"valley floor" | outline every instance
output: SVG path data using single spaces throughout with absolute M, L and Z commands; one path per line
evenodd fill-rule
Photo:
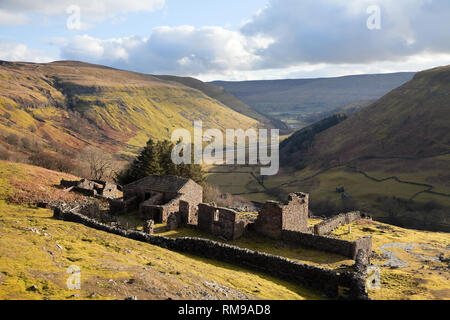
M 221 166 L 209 168 L 207 182 L 216 185 L 224 192 L 242 196 L 252 201 L 261 202 L 268 200 L 277 200 L 279 195 L 300 191 L 310 193 L 311 202 L 327 201 L 337 204 L 341 203 L 342 194 L 336 192 L 336 188 L 344 188 L 346 194 L 357 203 L 358 208 L 362 209 L 381 221 L 387 222 L 388 214 L 383 201 L 393 197 L 413 201 L 420 204 L 432 202 L 443 208 L 439 212 L 432 214 L 396 214 L 401 226 L 423 229 L 450 231 L 450 215 L 448 210 L 450 206 L 450 181 L 448 175 L 443 173 L 448 171 L 450 164 L 450 155 L 446 154 L 425 159 L 411 160 L 374 159 L 358 163 L 358 168 L 347 165 L 325 169 L 320 169 L 309 167 L 302 170 L 292 171 L 281 169 L 279 175 L 262 178 L 259 174 L 260 169 L 255 167 L 243 167 Z

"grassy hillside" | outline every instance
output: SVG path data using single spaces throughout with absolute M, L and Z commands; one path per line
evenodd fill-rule
M 194 78 L 163 75 L 158 75 L 157 78 L 164 80 L 176 82 L 198 90 L 210 97 L 219 101 L 225 105 L 238 112 L 249 117 L 257 120 L 263 124 L 268 128 L 277 128 L 281 130 L 282 134 L 286 134 L 290 132 L 289 128 L 285 123 L 273 118 L 270 118 L 260 113 L 247 105 L 228 92 L 223 88 L 210 83 L 206 83 Z
M 333 78 L 278 80 L 233 82 L 217 81 L 212 83 L 223 88 L 256 110 L 274 117 L 285 120 L 302 119 L 308 123 L 310 118 L 314 119 L 319 114 L 342 109 L 349 105 L 354 104 L 366 105 L 368 101 L 373 101 L 381 97 L 389 91 L 402 85 L 413 77 L 414 73 L 396 73 L 394 74 L 362 75 Z
M 335 114 L 335 115 L 328 117 L 317 122 L 312 125 L 302 129 L 296 132 L 280 143 L 280 151 L 281 149 L 280 160 L 281 164 L 285 166 L 295 166 L 295 168 L 300 169 L 307 164 L 304 157 L 310 148 L 316 136 L 320 133 L 338 124 L 347 119 L 346 114 Z
M 318 136 L 314 148 L 314 154 L 319 158 L 334 158 L 344 162 L 357 157 L 368 156 L 393 156 L 422 157 L 450 152 L 450 66 L 420 72 L 410 82 L 391 92 L 367 108 L 359 112 L 349 119 Z
M 145 144 L 149 137 L 159 138 L 169 138 L 173 130 L 179 128 L 192 128 L 193 120 L 202 120 L 205 126 L 221 129 L 230 128 L 247 128 L 261 126 L 258 121 L 235 111 L 198 90 L 174 82 L 161 80 L 153 76 L 118 70 L 101 66 L 77 62 L 57 62 L 46 64 L 18 63 L 1 62 L 0 67 L 0 134 L 3 145 L 7 136 L 15 133 L 20 137 L 26 136 L 40 143 L 70 150 L 79 150 L 88 145 L 93 145 L 112 152 L 132 153 Z
M 46 199 L 58 193 L 60 199 L 64 192 L 55 187 L 61 178 L 71 179 L 76 177 L 32 166 L 0 161 L 0 295 L 0 299 L 71 299 L 75 300 L 86 299 L 112 300 L 135 296 L 139 299 L 288 299 L 321 299 L 320 294 L 266 275 L 216 261 L 173 252 L 88 228 L 78 224 L 54 220 L 50 210 L 40 209 L 23 203 L 37 198 Z M 436 258 L 442 253 L 448 257 L 450 244 L 448 234 L 408 230 L 366 220 L 353 222 L 351 234 L 345 227 L 336 230 L 335 237 L 352 240 L 367 234 L 373 235 L 376 255 L 372 262 L 381 267 L 381 289 L 370 291 L 371 299 L 450 299 L 449 275 L 446 271 L 447 265 Z M 289 245 L 252 235 L 231 243 L 238 246 L 280 255 L 295 260 L 335 270 L 353 263 L 343 257 Z M 65 284 L 68 278 L 67 267 L 76 265 L 81 269 L 81 290 L 69 290 Z M 221 240 L 190 229 L 181 229 L 174 231 L 162 231 L 162 235 L 170 237 L 197 236 Z M 405 265 L 394 268 L 390 266 L 390 252 L 394 253 Z M 315 218 L 311 224 L 321 222 Z M 394 244 L 405 245 L 408 250 Z
M 380 267 L 381 279 L 381 289 L 368 291 L 370 298 L 376 300 L 450 300 L 450 276 L 448 272 L 448 263 L 442 262 L 438 259 L 442 253 L 447 257 L 450 253 L 450 238 L 447 233 L 440 233 L 409 230 L 369 220 L 359 220 L 351 223 L 351 233 L 346 225 L 333 232 L 333 237 L 353 241 L 361 237 L 369 235 L 373 237 L 373 248 L 376 256 L 370 262 Z M 234 245 L 286 257 L 300 262 L 336 270 L 353 264 L 354 262 L 338 255 L 308 249 L 253 235 L 249 235 L 230 243 Z M 161 233 L 166 236 L 171 237 L 193 236 L 207 238 L 217 241 L 224 241 L 209 235 L 189 228 Z M 401 261 L 401 266 L 397 267 L 391 266 L 391 253 Z M 311 219 L 309 224 L 313 225 L 323 220 L 317 219 Z
M 303 288 L 269 276 L 215 261 L 176 253 L 153 246 L 101 232 L 76 224 L 52 219 L 52 211 L 10 201 L 30 201 L 37 198 L 45 199 L 59 193 L 58 198 L 62 198 L 64 192 L 55 187 L 61 178 L 75 178 L 67 175 L 33 166 L 0 161 L 0 299 L 123 299 L 129 296 L 135 296 L 139 299 L 277 299 L 321 299 L 320 295 Z M 67 279 L 70 275 L 66 273 L 67 267 L 77 265 L 81 270 L 81 290 L 68 290 L 66 286 Z

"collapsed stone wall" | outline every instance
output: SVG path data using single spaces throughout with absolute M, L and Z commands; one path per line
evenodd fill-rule
M 350 212 L 345 214 L 341 214 L 326 220 L 314 226 L 314 234 L 321 236 L 328 234 L 335 230 L 341 226 L 352 223 L 352 222 L 362 218 L 361 212 L 358 211 L 354 212 Z
M 282 232 L 282 241 L 288 242 L 300 245 L 307 248 L 338 254 L 351 259 L 356 259 L 357 252 L 362 249 L 372 252 L 372 237 L 365 237 L 354 241 L 350 241 L 311 234 L 292 231 L 284 230 Z
M 184 200 L 180 200 L 179 205 L 180 222 L 182 226 L 193 225 L 197 225 L 198 223 L 198 205 L 194 205 L 189 202 Z
M 164 237 L 150 235 L 142 232 L 129 231 L 101 223 L 82 215 L 74 210 L 67 210 L 54 208 L 54 217 L 62 220 L 79 223 L 91 228 L 147 243 L 171 250 L 190 254 L 225 262 L 263 272 L 282 279 L 323 292 L 327 297 L 338 298 L 344 288 L 345 294 L 344 298 L 351 299 L 368 299 L 366 288 L 366 280 L 361 273 L 349 271 L 340 272 L 319 267 L 300 263 L 281 257 L 254 251 L 199 238 L 182 238 L 172 239 Z
M 297 231 L 302 232 L 306 231 L 308 227 L 309 195 L 305 193 L 293 193 L 289 195 L 287 205 L 283 206 L 282 225 L 283 230 Z
M 78 181 L 71 181 L 62 179 L 60 184 L 63 188 L 67 188 L 69 189 L 91 197 L 99 197 L 107 199 L 115 199 L 119 198 L 120 193 L 119 186 L 104 181 L 83 179 Z
M 139 209 L 140 214 L 141 218 L 147 220 L 151 219 L 158 223 L 167 223 L 168 218 L 171 214 L 175 214 L 179 212 L 179 203 L 182 198 L 183 200 L 183 195 L 178 195 L 167 203 L 163 205 L 149 205 L 144 202 L 140 204 Z
M 120 189 L 118 185 L 106 182 L 102 182 L 103 187 L 100 191 L 100 195 L 105 198 L 110 199 L 114 199 L 118 198 L 120 193 L 119 194 Z
M 198 228 L 203 231 L 223 238 L 227 240 L 235 240 L 241 237 L 245 231 L 246 221 L 240 218 L 239 214 L 235 211 L 230 209 L 216 207 L 202 203 L 198 205 Z

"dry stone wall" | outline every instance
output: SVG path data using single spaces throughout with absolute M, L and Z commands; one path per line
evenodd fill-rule
M 68 188 L 72 191 L 76 191 L 90 197 L 98 197 L 108 199 L 115 199 L 119 198 L 120 193 L 119 188 L 117 185 L 98 180 L 90 180 L 84 179 L 77 181 L 72 181 L 61 179 L 60 185 L 64 188 Z
M 343 214 L 341 214 L 326 220 L 314 226 L 314 234 L 321 236 L 328 234 L 335 230 L 341 226 L 352 223 L 352 222 L 361 218 L 361 213 L 358 211 L 354 212 Z
M 245 249 L 199 238 L 184 238 L 172 239 L 164 237 L 150 235 L 142 232 L 124 230 L 113 226 L 106 225 L 84 216 L 74 210 L 67 210 L 54 208 L 54 217 L 62 220 L 80 223 L 88 227 L 158 246 L 171 250 L 187 253 L 207 258 L 225 262 L 263 272 L 282 279 L 323 292 L 327 296 L 331 298 L 338 298 L 344 287 L 346 299 L 368 299 L 365 283 L 365 278 L 360 273 L 348 271 L 340 272 L 300 263 L 281 257 Z
M 341 255 L 350 259 L 356 259 L 357 252 L 361 249 L 367 250 L 368 252 L 372 252 L 372 237 L 366 237 L 353 241 L 349 241 L 327 237 L 304 233 L 285 230 L 282 233 L 282 240 L 291 243 L 298 244 L 304 247 L 337 254 Z

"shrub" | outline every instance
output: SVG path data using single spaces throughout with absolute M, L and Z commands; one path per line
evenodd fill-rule
M 11 154 L 6 148 L 0 145 L 0 160 L 10 160 Z
M 9 134 L 6 138 L 6 142 L 9 144 L 14 146 L 18 146 L 19 144 L 20 139 L 17 135 L 12 133 L 13 134 Z
M 205 203 L 214 203 L 220 207 L 238 208 L 245 207 L 252 207 L 253 205 L 251 202 L 244 198 L 239 196 L 235 196 L 229 193 L 222 193 L 220 189 L 216 186 L 214 186 L 205 183 L 203 187 L 203 199 Z
M 32 148 L 32 142 L 30 138 L 26 137 L 22 137 L 21 140 L 22 147 L 27 150 L 31 150 Z
M 71 159 L 62 155 L 54 154 L 45 151 L 41 151 L 36 153 L 29 157 L 29 161 L 34 165 L 46 168 L 47 169 L 63 172 L 69 173 L 73 172 L 76 166 L 74 161 Z

